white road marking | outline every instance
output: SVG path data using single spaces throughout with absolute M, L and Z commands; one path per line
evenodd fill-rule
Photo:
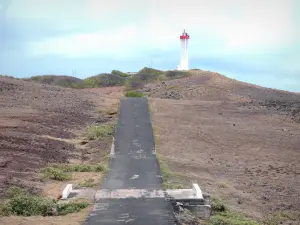
M 129 179 L 133 179 L 131 180 L 139 178 L 139 175 L 136 174 L 134 175 Z

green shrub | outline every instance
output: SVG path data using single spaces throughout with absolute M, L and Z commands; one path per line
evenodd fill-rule
M 86 202 L 70 202 L 68 203 L 67 203 L 59 205 L 58 210 L 59 208 L 59 215 L 64 215 L 76 212 L 78 212 L 82 209 L 87 208 L 89 204 Z
M 93 88 L 100 87 L 100 79 L 97 77 L 90 77 L 83 80 L 83 86 L 86 88 Z
M 112 124 L 105 124 L 98 126 L 94 125 L 89 127 L 87 130 L 87 136 L 89 139 L 90 140 L 102 139 L 107 138 L 112 136 L 114 132 L 114 125 Z
M 5 201 L 0 201 L 0 217 L 7 216 L 9 216 L 11 213 L 8 207 L 7 206 L 7 202 Z
M 224 204 L 220 202 L 213 202 L 211 206 L 213 212 L 225 212 L 227 210 Z
M 165 74 L 166 77 L 169 78 L 179 78 L 184 77 L 190 75 L 186 72 L 182 71 L 173 70 L 171 71 L 167 71 Z
M 128 92 L 126 92 L 125 95 L 127 97 L 143 97 L 144 96 L 143 93 L 132 91 Z
M 142 73 L 151 74 L 160 75 L 164 74 L 164 72 L 160 70 L 155 69 L 146 67 L 145 67 L 138 72 L 138 73 Z
M 124 85 L 125 81 L 125 78 L 115 74 L 103 74 L 98 77 L 100 77 L 100 81 L 101 87 L 120 86 Z
M 125 81 L 126 90 L 131 90 L 140 89 L 144 87 L 145 83 L 143 80 L 142 81 L 138 75 L 134 75 L 133 77 L 128 78 L 126 82 Z
M 7 202 L 4 207 L 6 214 L 10 214 L 22 216 L 32 216 L 34 215 L 49 216 L 53 215 L 53 212 L 56 207 L 56 201 L 52 199 L 48 198 L 41 197 L 29 195 L 22 195 L 14 197 Z
M 7 216 L 11 215 L 24 216 L 52 216 L 57 215 L 56 211 L 60 215 L 64 215 L 75 212 L 79 212 L 82 209 L 88 207 L 88 202 L 73 202 L 65 203 L 58 205 L 56 200 L 45 197 L 35 196 L 29 194 L 23 195 L 23 194 L 14 197 L 5 202 L 2 201 L 0 204 L 0 216 Z
M 41 171 L 47 178 L 60 181 L 69 180 L 71 179 L 71 174 L 66 173 L 60 169 L 59 168 L 51 167 L 47 167 L 41 170 Z
M 80 83 L 76 83 L 75 85 L 75 83 L 70 85 L 71 88 L 78 89 L 83 89 L 84 87 L 84 83 L 82 82 Z
M 111 74 L 118 75 L 122 77 L 129 77 L 130 75 L 130 74 L 122 72 L 118 70 L 113 70 L 112 69 Z
M 100 172 L 105 171 L 105 166 L 104 166 L 101 164 L 52 164 L 51 167 L 47 167 L 49 168 L 53 168 L 57 170 L 59 170 L 63 172 Z

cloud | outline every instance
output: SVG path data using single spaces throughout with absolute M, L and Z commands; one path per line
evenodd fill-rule
M 29 49 L 31 49 L 31 53 L 34 56 L 38 56 L 51 54 L 55 55 L 55 54 L 69 57 L 73 58 L 84 57 L 98 56 L 99 55 L 112 57 L 113 56 L 119 57 L 130 56 L 130 46 L 135 42 L 136 38 L 136 30 L 135 26 L 129 25 L 113 30 L 78 34 L 70 35 L 66 35 L 58 37 L 48 38 L 39 42 L 34 42 L 29 45 Z
M 236 74 L 243 79 L 242 75 L 247 73 L 257 78 L 259 74 L 269 74 L 277 79 L 288 80 L 295 79 L 295 74 L 300 73 L 300 48 L 299 9 L 297 0 L 254 0 L 250 1 L 238 0 L 188 0 L 184 1 L 156 0 L 149 1 L 127 0 L 122 1 L 114 0 L 109 1 L 88 0 L 84 1 L 64 0 L 14 0 L 5 13 L 5 36 L 0 35 L 0 41 L 5 42 L 6 49 L 0 53 L 0 59 L 4 60 L 6 55 L 18 55 L 17 59 L 21 61 L 18 65 L 26 65 L 25 62 L 43 61 L 45 66 L 53 60 L 52 65 L 59 63 L 53 58 L 59 58 L 61 63 L 67 62 L 71 66 L 72 60 L 83 67 L 92 65 L 87 61 L 96 62 L 101 62 L 105 61 L 105 65 L 99 65 L 99 71 L 106 70 L 109 66 L 113 69 L 118 65 L 129 65 L 133 68 L 138 68 L 137 64 L 148 65 L 151 59 L 154 66 L 170 69 L 177 67 L 180 51 L 179 36 L 184 27 L 191 36 L 189 47 L 189 56 L 193 67 L 210 67 L 222 72 Z M 60 73 L 65 67 L 56 65 Z M 279 73 L 285 76 L 280 78 Z
M 154 48 L 165 50 L 179 49 L 178 37 L 182 28 L 186 28 L 191 35 L 190 55 L 212 55 L 221 54 L 225 56 L 245 55 L 262 53 L 292 45 L 295 41 L 294 29 L 292 18 L 292 1 L 273 0 L 257 1 L 243 1 L 229 0 L 220 2 L 215 0 L 210 1 L 204 0 L 197 1 L 189 0 L 184 2 L 158 1 L 146 1 L 143 6 L 137 1 L 124 1 L 120 3 L 114 1 L 108 4 L 104 4 L 98 1 L 89 0 L 77 16 L 86 15 L 82 19 L 87 25 L 99 23 L 99 31 L 87 31 L 83 33 L 58 37 L 51 37 L 38 43 L 34 47 L 39 53 L 43 52 L 43 45 L 46 53 L 69 55 L 80 57 L 88 54 L 97 55 L 101 54 L 105 55 L 118 54 L 118 48 L 121 53 L 127 51 L 129 56 L 138 52 L 140 48 L 147 50 Z M 132 15 L 129 23 L 125 24 L 126 18 L 121 17 L 128 15 Z M 70 1 L 65 0 L 63 6 L 66 7 L 72 5 Z M 116 26 L 108 26 L 121 20 L 123 24 Z M 66 19 L 59 23 L 65 22 L 67 27 L 69 17 L 67 12 Z M 53 1 L 52 8 L 61 1 Z M 102 21 L 110 12 L 109 20 Z M 34 15 L 47 18 L 50 16 Z M 74 13 L 69 15 L 71 20 Z M 72 23 L 77 23 L 76 18 Z M 143 16 L 139 11 L 144 12 Z

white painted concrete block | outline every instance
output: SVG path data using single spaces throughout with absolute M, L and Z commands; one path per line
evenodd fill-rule
M 200 198 L 203 199 L 202 191 L 201 190 L 198 184 L 194 183 L 193 184 L 193 191 L 196 198 Z
M 60 199 L 67 199 L 72 190 L 72 184 L 67 184 L 62 193 L 62 198 Z

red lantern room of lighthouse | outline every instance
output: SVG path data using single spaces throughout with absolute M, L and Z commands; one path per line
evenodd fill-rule
M 185 32 L 185 29 L 180 37 L 181 40 L 187 40 L 191 37 Z

